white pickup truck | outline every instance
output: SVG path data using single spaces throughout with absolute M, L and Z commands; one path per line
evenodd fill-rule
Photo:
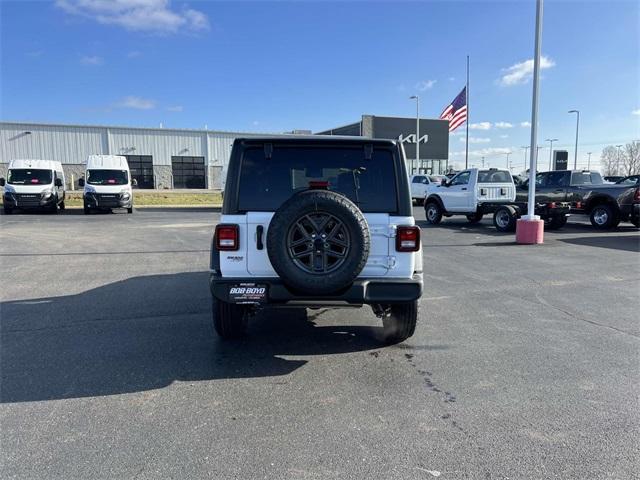
M 516 222 L 519 217 L 527 211 L 527 203 L 516 201 L 516 187 L 509 171 L 492 168 L 488 169 L 477 169 L 473 168 L 462 171 L 442 185 L 428 186 L 425 201 L 425 213 L 428 224 L 439 224 L 443 216 L 464 215 L 470 223 L 480 222 L 485 214 L 492 213 L 494 226 L 501 232 L 507 232 L 515 230 Z M 569 203 L 549 202 L 535 204 L 535 213 L 545 220 L 547 228 L 554 229 L 560 228 L 565 225 L 569 210 Z

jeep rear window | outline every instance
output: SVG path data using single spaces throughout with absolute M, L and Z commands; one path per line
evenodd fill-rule
M 249 148 L 245 150 L 241 161 L 238 208 L 243 211 L 275 211 L 295 193 L 309 189 L 310 182 L 328 182 L 328 190 L 342 193 L 359 206 L 363 212 L 393 213 L 397 211 L 396 179 L 393 154 L 390 150 L 374 149 L 370 159 L 365 159 L 364 147 L 282 147 L 274 146 L 271 158 L 266 160 L 263 148 Z
M 478 173 L 478 183 L 511 183 L 512 181 L 511 176 L 509 172 L 503 171 L 481 170 Z

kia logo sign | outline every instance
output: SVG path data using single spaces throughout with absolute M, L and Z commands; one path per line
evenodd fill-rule
M 404 134 L 400 134 L 397 139 L 402 143 L 416 144 L 416 134 L 410 134 L 406 136 Z M 429 141 L 429 136 L 425 134 L 425 135 L 421 136 L 420 138 L 420 142 L 421 144 L 425 144 Z

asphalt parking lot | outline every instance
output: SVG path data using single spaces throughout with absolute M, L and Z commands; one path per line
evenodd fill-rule
M 595 232 L 585 221 L 574 221 L 558 232 L 547 232 L 544 246 L 517 246 L 511 236 L 496 233 L 488 220 L 471 227 L 462 219 L 446 219 L 440 227 L 426 226 L 422 209 L 415 209 L 423 229 L 426 286 L 417 334 L 403 344 L 386 348 L 379 343 L 379 320 L 367 309 L 303 311 L 273 312 L 256 317 L 245 340 L 226 344 L 215 337 L 210 320 L 210 297 L 207 280 L 209 246 L 217 212 L 141 209 L 132 214 L 83 216 L 72 210 L 63 215 L 17 215 L 0 217 L 2 276 L 0 395 L 2 478 L 162 478 L 385 479 L 534 478 L 619 479 L 640 478 L 640 319 L 637 312 L 640 287 L 640 233 L 628 224 L 611 233 Z

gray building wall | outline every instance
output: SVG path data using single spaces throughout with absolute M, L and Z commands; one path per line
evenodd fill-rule
M 137 155 L 151 155 L 153 160 L 154 181 L 157 188 L 171 188 L 172 182 L 171 156 L 201 156 L 205 158 L 207 188 L 222 189 L 233 142 L 235 138 L 257 136 L 256 133 L 148 128 L 137 128 L 102 126 L 64 125 L 27 123 L 17 122 L 0 122 L 0 175 L 6 177 L 7 164 L 13 159 L 45 159 L 59 161 L 63 164 L 66 178 L 69 182 L 72 174 L 77 183 L 77 179 L 84 174 L 84 165 L 88 156 L 94 154 Z

